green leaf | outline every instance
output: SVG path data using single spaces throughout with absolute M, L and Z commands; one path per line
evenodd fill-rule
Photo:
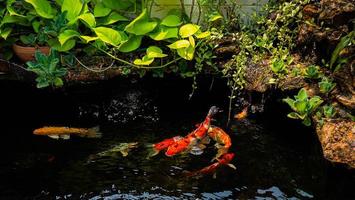
M 322 97 L 316 96 L 312 97 L 309 101 L 310 107 L 310 112 L 312 112 L 320 106 L 323 102 L 324 101 L 320 98 Z
M 187 60 L 192 60 L 194 56 L 194 54 L 195 48 L 191 46 L 185 48 L 181 48 L 177 49 L 178 55 Z
M 5 24 L 17 24 L 25 26 L 30 26 L 30 25 L 29 21 L 25 18 L 17 16 L 15 16 L 5 15 L 1 22 L 0 27 L 1 27 Z
M 142 59 L 138 59 L 134 60 L 134 64 L 137 65 L 150 65 L 154 60 L 154 58 L 149 58 L 148 56 L 144 56 Z
M 70 39 L 74 37 L 80 37 L 80 33 L 76 32 L 78 31 L 70 30 L 65 30 L 65 31 L 61 33 L 58 37 L 58 39 L 61 45 L 62 45 Z
M 94 16 L 97 17 L 104 17 L 108 15 L 109 15 L 112 10 L 112 9 L 105 7 L 102 3 L 98 3 L 95 5 L 94 12 Z
M 0 29 L 0 36 L 4 39 L 6 40 L 7 38 L 11 33 L 13 29 L 9 27 L 7 27 L 3 29 Z
M 194 36 L 189 36 L 189 41 L 192 47 L 195 47 L 196 46 L 195 41 L 193 37 Z
M 62 12 L 67 11 L 67 13 L 66 18 L 71 22 L 75 22 L 77 18 L 80 14 L 83 8 L 84 3 L 80 0 L 64 0 L 62 5 L 61 10 Z
M 39 31 L 40 26 L 40 22 L 36 20 L 35 19 L 32 23 L 32 26 L 35 32 L 38 33 Z
M 10 16 L 17 16 L 25 18 L 25 16 L 16 12 L 14 8 L 13 9 L 12 4 L 16 2 L 16 0 L 7 0 L 6 5 L 6 10 L 9 12 Z M 1 11 L 0 14 L 3 14 Z M 5 12 L 5 9 L 4 10 Z
M 190 42 L 187 40 L 179 40 L 177 41 L 172 44 L 168 45 L 168 47 L 172 49 L 176 49 L 185 48 L 190 46 Z
M 335 49 L 332 54 L 330 62 L 330 68 L 332 69 L 334 64 L 338 58 L 340 51 L 350 44 L 351 40 L 353 40 L 355 33 L 355 31 L 351 31 L 349 34 L 341 38 L 340 42 L 337 45 Z
M 33 6 L 38 15 L 44 18 L 50 19 L 54 18 L 55 15 L 53 14 L 54 12 L 50 4 L 47 0 L 25 0 L 25 1 Z
M 174 27 L 174 28 L 163 26 L 159 26 L 157 30 L 151 33 L 149 33 L 149 37 L 157 41 L 163 40 L 171 38 L 178 38 L 178 28 Z
M 113 24 L 119 21 L 128 21 L 130 20 L 116 12 L 113 12 L 108 16 L 99 20 L 98 19 L 98 23 L 99 23 L 103 25 L 108 25 Z
M 132 0 L 119 0 L 119 2 L 116 0 L 103 0 L 102 3 L 103 3 L 105 7 L 110 8 L 113 10 L 120 11 L 131 11 L 128 9 L 132 8 L 131 12 L 136 7 L 135 2 L 132 2 Z
M 117 31 L 113 29 L 105 27 L 98 27 L 93 29 L 96 34 L 99 38 L 100 39 L 106 43 L 110 44 L 111 45 L 116 46 L 120 44 L 122 39 L 121 36 L 121 34 Z
M 196 37 L 200 39 L 205 38 L 209 36 L 210 36 L 211 33 L 208 31 L 203 32 L 198 34 L 196 34 Z
M 299 119 L 298 114 L 296 112 L 292 112 L 288 114 L 287 117 L 294 119 Z
M 55 39 L 50 39 L 48 42 L 49 45 L 54 49 L 61 52 L 65 52 L 70 50 L 71 49 L 75 47 L 76 41 L 73 39 L 71 39 L 67 41 L 62 45 L 61 45 L 59 41 Z
M 95 40 L 99 39 L 99 37 L 85 36 L 80 36 L 81 39 L 84 40 L 85 43 L 88 43 Z
M 297 100 L 301 100 L 302 101 L 308 99 L 308 96 L 306 91 L 303 87 L 298 93 L 296 97 Z
M 40 89 L 40 88 L 44 88 L 49 86 L 49 82 L 45 81 L 41 82 L 43 81 L 39 82 L 38 82 L 36 86 L 36 87 Z
M 198 25 L 192 24 L 186 24 L 184 25 L 180 28 L 179 33 L 182 38 L 186 38 L 195 34 L 200 28 Z
M 157 25 L 157 22 L 153 21 L 149 21 L 147 11 L 147 9 L 144 9 L 141 14 L 125 27 L 125 30 L 126 32 L 138 35 L 144 35 L 154 30 Z
M 301 114 L 302 114 L 306 113 L 307 103 L 307 101 L 302 101 L 296 100 L 294 104 L 294 105 L 296 109 L 295 111 L 296 111 Z
M 89 28 L 94 28 L 96 25 L 96 23 L 94 15 L 90 13 L 86 13 L 81 15 L 77 18 L 83 21 Z
M 57 77 L 56 77 L 53 82 L 56 87 L 60 87 L 63 86 L 63 80 L 61 78 Z
M 291 108 L 292 110 L 296 110 L 295 106 L 294 105 L 295 100 L 294 102 L 294 100 L 288 97 L 288 98 L 283 99 L 283 101 L 287 103 Z
M 169 15 L 167 16 L 162 20 L 161 25 L 163 25 L 169 27 L 175 27 L 179 26 L 182 22 L 179 16 L 175 15 Z
M 223 19 L 223 16 L 221 15 L 217 12 L 213 12 L 209 17 L 208 22 L 213 22 L 219 20 L 219 19 Z
M 132 35 L 129 36 L 128 40 L 119 45 L 118 50 L 125 53 L 133 51 L 140 47 L 143 36 L 137 36 L 132 34 Z
M 150 46 L 146 51 L 148 58 L 162 58 L 167 56 L 167 54 L 163 54 L 163 53 L 162 49 L 156 46 Z
M 306 117 L 303 121 L 302 123 L 307 126 L 310 126 L 311 124 L 311 119 L 308 117 Z

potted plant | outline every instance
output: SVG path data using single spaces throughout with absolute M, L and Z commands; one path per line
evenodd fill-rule
M 8 40 L 13 38 L 14 40 L 12 48 L 14 52 L 21 60 L 25 62 L 34 59 L 34 53 L 38 50 L 48 55 L 50 48 L 47 44 L 48 44 L 48 35 L 44 32 L 44 28 L 48 25 L 51 20 L 55 18 L 57 10 L 51 5 L 55 2 L 45 0 L 41 1 L 23 0 L 25 1 L 7 0 L 6 3 L 6 7 L 2 11 L 2 19 L 0 25 L 0 37 L 8 41 Z

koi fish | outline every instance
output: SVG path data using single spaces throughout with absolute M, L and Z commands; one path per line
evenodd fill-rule
M 75 135 L 81 137 L 94 138 L 98 138 L 102 137 L 102 133 L 99 131 L 99 127 L 95 127 L 87 129 L 88 128 L 79 128 L 59 127 L 51 127 L 53 126 L 47 127 L 48 126 L 40 128 L 34 130 L 33 133 L 35 135 L 45 135 L 53 139 L 70 139 L 70 135 Z
M 211 126 L 208 131 L 208 136 L 215 141 L 216 141 L 216 145 L 215 145 L 218 150 L 218 152 L 216 156 L 213 160 L 217 159 L 217 158 L 226 153 L 227 153 L 232 144 L 230 136 L 222 129 L 216 126 Z
M 213 116 L 219 112 L 219 110 L 216 106 L 212 106 L 209 111 L 204 121 L 194 130 L 193 134 L 194 134 L 196 138 L 200 139 L 204 138 L 210 126 L 210 122 L 211 122 Z
M 174 136 L 176 137 L 169 138 L 162 141 L 158 143 L 148 145 L 150 153 L 149 151 L 148 159 L 150 157 L 152 157 L 156 155 L 160 153 L 159 152 L 165 149 L 166 149 L 173 144 L 178 141 L 182 139 L 184 137 L 178 136 Z
M 248 106 L 246 106 L 241 112 L 234 115 L 234 118 L 238 120 L 241 120 L 246 118 L 248 114 Z
M 187 172 L 186 175 L 189 176 L 194 176 L 208 174 L 213 174 L 213 178 L 216 178 L 216 170 L 220 167 L 224 165 L 228 166 L 236 170 L 236 167 L 232 164 L 230 162 L 234 157 L 235 154 L 233 153 L 228 153 L 221 156 L 221 157 L 216 160 L 218 161 L 214 163 L 197 171 L 193 172 Z
M 190 134 L 183 138 L 179 140 L 174 142 L 174 143 L 170 145 L 165 153 L 165 155 L 170 157 L 178 154 L 184 152 L 188 151 L 190 149 L 196 144 L 197 140 L 195 136 L 195 135 L 190 133 Z
M 108 156 L 113 155 L 119 152 L 120 153 L 121 153 L 123 157 L 124 157 L 128 156 L 129 152 L 133 149 L 137 148 L 138 146 L 138 142 L 133 142 L 129 143 L 121 143 L 112 147 L 112 148 L 102 152 L 101 152 L 96 155 L 100 157 L 104 156 Z

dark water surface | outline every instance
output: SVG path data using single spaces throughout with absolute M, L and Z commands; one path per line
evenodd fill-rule
M 188 101 L 190 83 L 185 81 L 165 81 L 161 80 L 133 82 L 115 80 L 105 83 L 80 86 L 72 86 L 61 91 L 37 90 L 27 83 L 17 83 L 5 81 L 0 82 L 2 94 L 0 98 L 1 107 L 0 172 L 0 199 L 355 199 L 354 190 L 354 173 L 341 166 L 333 166 L 322 158 L 320 146 L 311 129 L 306 129 L 298 123 L 287 119 L 281 107 L 276 103 L 267 107 L 265 114 L 252 115 L 248 121 L 234 122 L 226 129 L 226 111 L 219 116 L 214 124 L 225 128 L 232 138 L 233 144 L 231 149 L 236 155 L 232 163 L 236 166 L 237 170 L 225 167 L 218 170 L 216 180 L 209 175 L 199 178 L 188 178 L 182 175 L 184 170 L 196 170 L 208 165 L 216 152 L 211 143 L 202 156 L 190 155 L 168 158 L 162 154 L 146 160 L 147 152 L 146 144 L 155 142 L 177 135 L 186 135 L 198 122 L 202 121 L 210 105 L 217 105 L 226 109 L 228 91 L 216 83 L 213 91 L 207 91 L 208 83 L 197 92 L 192 100 Z M 104 135 L 101 139 L 73 138 L 69 140 L 55 140 L 45 137 L 31 135 L 33 129 L 49 125 L 87 127 L 99 125 Z M 126 157 L 116 154 L 101 157 L 96 155 L 124 142 L 137 142 L 141 144 Z

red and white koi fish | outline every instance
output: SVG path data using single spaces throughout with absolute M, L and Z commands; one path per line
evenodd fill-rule
M 54 127 L 50 126 L 52 127 L 44 127 L 36 129 L 33 132 L 34 135 L 45 135 L 51 138 L 56 139 L 60 139 L 58 138 L 65 139 L 70 139 L 70 135 L 75 135 L 81 137 L 96 138 L 100 138 L 102 135 L 99 130 L 99 127 L 89 128 L 91 129 L 85 128 L 80 128 L 60 127 Z
M 147 146 L 151 149 L 148 150 L 150 151 L 148 157 L 152 157 L 158 154 L 159 154 L 159 152 L 166 149 L 173 144 L 178 141 L 184 138 L 180 136 L 174 136 L 176 137 L 169 138 L 157 143 L 149 145 Z
M 216 178 L 216 170 L 220 167 L 224 165 L 228 166 L 234 169 L 235 171 L 236 167 L 232 164 L 230 163 L 232 159 L 233 159 L 235 154 L 233 153 L 228 153 L 221 156 L 221 157 L 216 160 L 218 161 L 214 163 L 197 171 L 193 172 L 187 172 L 186 175 L 189 176 L 194 176 L 208 174 L 213 174 L 213 177 Z
M 216 141 L 216 143 L 215 145 L 218 150 L 218 152 L 216 156 L 213 160 L 217 159 L 218 158 L 224 154 L 227 153 L 232 144 L 230 136 L 222 129 L 216 126 L 211 126 L 208 131 L 208 135 L 212 140 Z
M 196 144 L 197 140 L 195 136 L 195 135 L 190 133 L 190 134 L 183 138 L 177 141 L 170 145 L 165 153 L 165 155 L 170 157 L 187 151 L 191 148 Z
M 193 134 L 194 134 L 196 138 L 201 139 L 205 137 L 208 130 L 210 126 L 211 121 L 213 116 L 219 112 L 219 110 L 216 106 L 212 106 L 209 111 L 204 121 L 194 130 Z

